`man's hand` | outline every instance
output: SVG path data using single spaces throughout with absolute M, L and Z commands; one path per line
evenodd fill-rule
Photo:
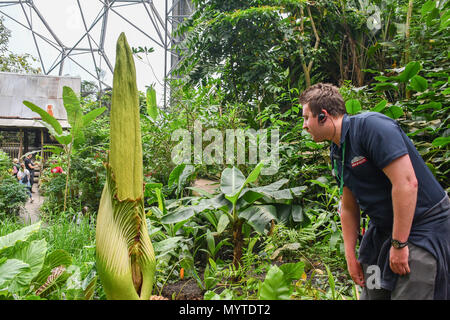
M 409 250 L 408 246 L 405 246 L 405 247 L 398 249 L 391 247 L 390 252 L 390 259 L 389 257 L 390 266 L 391 270 L 395 273 L 401 275 L 405 275 L 409 273 L 410 273 L 409 263 L 408 265 Z
M 356 258 L 354 259 L 348 259 L 347 262 L 348 271 L 353 281 L 358 285 L 362 287 L 364 287 L 365 286 L 363 270 L 361 264 L 357 260 Z

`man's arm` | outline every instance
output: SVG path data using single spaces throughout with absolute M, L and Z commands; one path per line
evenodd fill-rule
M 360 209 L 353 194 L 349 188 L 344 186 L 343 191 L 341 207 L 341 222 L 344 241 L 345 255 L 349 273 L 355 283 L 361 286 L 364 286 L 364 278 L 362 268 L 360 264 L 357 260 L 355 250 L 360 228 Z
M 393 223 L 392 238 L 405 243 L 408 239 L 416 206 L 418 185 L 416 177 L 409 155 L 406 154 L 396 159 L 384 168 L 383 171 L 389 179 L 392 185 L 393 219 Z M 407 246 L 400 249 L 391 248 L 390 253 L 390 266 L 393 272 L 402 275 L 406 274 L 410 272 L 408 261 L 409 251 Z

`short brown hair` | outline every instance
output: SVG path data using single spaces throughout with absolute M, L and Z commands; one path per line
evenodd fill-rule
M 331 84 L 327 83 L 319 83 L 310 87 L 303 91 L 299 98 L 299 102 L 303 105 L 308 104 L 311 111 L 314 116 L 317 116 L 324 109 L 332 116 L 336 116 L 346 114 L 346 110 L 344 100 L 337 87 Z

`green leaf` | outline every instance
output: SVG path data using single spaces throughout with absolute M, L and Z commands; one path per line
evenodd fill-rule
M 26 244 L 19 249 L 15 251 L 11 258 L 19 260 L 29 265 L 30 269 L 25 270 L 16 276 L 10 285 L 10 291 L 17 292 L 22 289 L 28 289 L 33 278 L 38 275 L 43 265 L 45 257 L 47 250 L 47 244 L 44 238 L 40 240 L 36 240 Z
M 94 272 L 92 276 L 90 275 L 87 277 L 85 279 L 82 286 L 84 291 L 84 299 L 87 300 L 92 300 L 92 299 L 94 295 L 95 289 L 97 282 L 98 277 Z
M 382 83 L 376 83 L 374 87 L 375 90 L 378 91 L 384 91 L 388 90 L 393 89 L 397 91 L 400 89 L 395 85 L 392 83 L 388 82 L 384 82 Z
M 31 235 L 39 230 L 42 222 L 38 222 L 34 224 L 20 229 L 1 237 L 0 238 L 0 252 L 5 249 L 13 246 L 18 242 L 22 242 L 27 240 Z
M 450 10 L 446 10 L 442 16 L 441 17 L 440 30 L 442 30 L 446 28 L 450 25 Z
M 83 131 L 82 132 L 83 126 L 83 113 L 80 104 L 80 102 L 76 94 L 70 87 L 64 86 L 63 89 L 63 98 L 64 106 L 67 112 L 68 121 L 71 126 L 71 132 L 74 143 L 76 145 L 83 143 L 85 139 Z
M 56 146 L 49 145 L 45 145 L 44 147 L 43 145 L 44 151 L 45 152 L 52 152 L 54 154 L 60 154 L 64 153 L 64 149 L 60 147 Z
M 85 127 L 92 121 L 100 115 L 106 110 L 106 107 L 103 107 L 99 108 L 92 110 L 83 116 L 83 127 Z
M 252 183 L 256 181 L 262 169 L 264 164 L 263 163 L 259 163 L 252 171 L 247 178 L 244 184 L 244 186 L 248 184 L 248 183 Z
M 435 139 L 434 139 L 432 143 L 433 146 L 437 147 L 441 147 L 445 146 L 450 143 L 450 137 L 439 137 Z
M 349 114 L 356 114 L 361 111 L 361 106 L 360 102 L 356 99 L 349 99 L 345 104 L 346 109 Z
M 303 209 L 301 205 L 293 205 L 292 208 L 292 213 L 291 211 L 292 217 L 294 222 L 301 222 L 304 220 Z
M 30 269 L 29 265 L 20 260 L 16 259 L 8 259 L 7 261 L 1 264 L 0 265 L 0 289 L 7 287 L 10 281 L 11 281 L 19 274 Z
M 256 181 L 265 163 L 259 162 L 246 179 L 240 170 L 235 167 L 231 168 L 226 168 L 222 173 L 221 179 L 220 190 L 225 194 L 225 198 L 232 202 L 234 206 L 241 195 L 242 190 L 246 187 L 247 184 L 252 183 Z
M 428 87 L 428 83 L 426 79 L 418 75 L 415 75 L 415 76 L 411 78 L 411 83 L 410 81 L 411 86 L 414 90 L 418 92 L 422 92 L 426 90 Z
M 396 119 L 402 116 L 403 116 L 403 110 L 401 107 L 397 106 L 393 105 L 395 106 L 391 106 L 388 110 L 384 112 L 384 114 L 392 118 L 392 119 Z
M 183 163 L 181 164 L 176 166 L 171 172 L 169 176 L 168 182 L 168 186 L 171 187 L 172 187 L 173 184 L 177 184 L 181 175 L 183 171 L 186 166 L 187 165 Z
M 415 61 L 410 61 L 406 66 L 403 72 L 401 72 L 397 77 L 393 77 L 397 80 L 404 83 L 408 82 L 408 81 L 420 71 L 422 67 L 420 63 Z
M 432 101 L 432 102 L 418 106 L 415 110 L 416 111 L 420 111 L 428 109 L 440 110 L 442 108 L 442 104 L 443 103 L 439 102 Z
M 235 167 L 230 168 L 226 168 L 222 173 L 221 178 L 220 189 L 225 195 L 227 199 L 235 203 L 237 199 L 233 201 L 231 200 L 237 195 L 243 187 L 245 182 L 245 177 L 240 170 Z
M 276 208 L 272 205 L 255 205 L 245 209 L 239 213 L 239 217 L 245 219 L 258 233 L 263 234 L 265 229 L 269 224 L 272 220 L 277 220 Z
M 285 281 L 289 282 L 300 279 L 302 275 L 304 272 L 304 262 L 298 262 L 296 263 L 286 263 L 282 265 L 279 267 L 283 272 Z
M 72 141 L 72 134 L 68 132 L 64 132 L 60 135 L 53 135 L 54 137 L 60 144 L 68 146 Z
M 49 114 L 44 110 L 32 103 L 28 101 L 23 101 L 23 104 L 33 111 L 33 112 L 38 113 L 43 121 L 50 125 L 57 134 L 61 134 L 63 130 L 60 124 L 54 117 Z
M 332 299 L 335 300 L 336 300 L 337 296 L 336 295 L 335 285 L 335 281 L 330 269 L 329 268 L 327 265 L 325 265 L 328 277 L 328 281 L 329 283 L 332 296 Z
M 383 100 L 379 102 L 375 107 L 371 109 L 371 111 L 376 112 L 381 112 L 385 109 L 387 104 L 387 100 Z
M 161 222 L 164 224 L 170 224 L 175 223 L 186 220 L 193 216 L 195 213 L 193 207 L 183 207 L 162 217 Z
M 259 300 L 290 300 L 291 290 L 290 286 L 285 280 L 285 276 L 282 270 L 274 264 L 268 271 L 265 279 L 260 288 L 259 293 Z
M 156 91 L 153 87 L 149 87 L 146 92 L 146 98 L 147 112 L 152 119 L 155 121 L 158 115 L 158 111 L 156 97 Z
M 33 283 L 35 283 L 35 287 L 39 287 L 43 285 L 51 274 L 53 269 L 60 266 L 69 267 L 72 263 L 72 259 L 68 252 L 62 249 L 58 249 L 51 252 L 46 256 L 42 267 L 40 271 L 37 276 L 33 279 Z
M 256 192 L 268 197 L 272 198 L 276 200 L 288 200 L 293 199 L 290 189 L 278 190 L 282 185 L 286 184 L 289 180 L 287 179 L 281 179 L 269 185 L 260 187 L 252 188 L 248 189 L 251 191 Z
M 229 218 L 226 214 L 222 214 L 219 219 L 217 226 L 217 233 L 220 234 L 225 230 L 229 223 Z
M 421 9 L 421 13 L 422 17 L 423 17 L 429 13 L 429 12 L 435 8 L 436 8 L 436 4 L 435 0 L 429 0 L 422 5 Z
M 443 95 L 450 95 L 450 87 L 448 88 L 447 88 L 443 91 L 442 92 Z
M 154 247 L 154 251 L 157 252 L 159 257 L 168 253 L 172 251 L 178 246 L 183 239 L 183 237 L 181 236 L 177 236 L 175 237 L 171 237 L 167 239 L 163 240 L 159 242 L 155 242 L 153 245 Z

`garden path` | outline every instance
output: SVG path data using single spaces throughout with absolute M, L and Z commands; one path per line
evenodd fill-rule
M 44 201 L 44 197 L 40 194 L 39 189 L 37 183 L 35 183 L 32 188 L 33 203 L 32 203 L 28 200 L 25 205 L 23 210 L 20 210 L 19 216 L 23 220 L 25 224 L 31 224 L 35 223 L 40 220 L 40 212 L 39 210 L 41 206 Z

